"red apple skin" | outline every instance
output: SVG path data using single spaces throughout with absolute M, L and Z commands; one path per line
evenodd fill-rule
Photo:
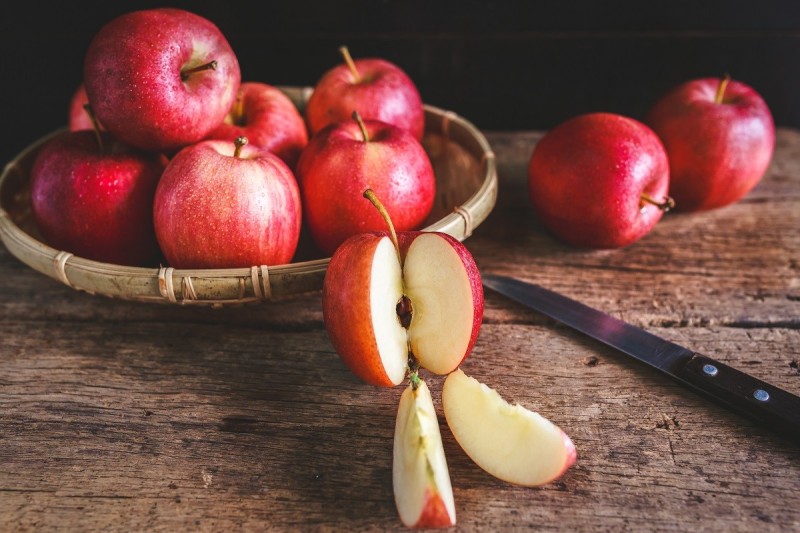
M 306 107 L 306 117 L 312 136 L 330 124 L 349 120 L 355 109 L 363 118 L 383 121 L 409 131 L 417 140 L 421 140 L 424 133 L 425 121 L 423 104 L 418 90 L 413 82 L 404 71 L 394 64 L 385 60 L 376 58 L 367 58 L 353 61 L 362 79 L 357 81 L 346 64 L 341 64 L 327 71 L 318 81 Z
M 241 103 L 235 102 L 223 122 L 205 138 L 232 141 L 242 136 L 247 137 L 250 145 L 262 148 L 277 155 L 291 168 L 295 167 L 301 152 L 308 142 L 308 136 L 304 119 L 293 103 L 280 89 L 264 83 L 256 82 L 243 82 L 240 87 L 239 96 Z
M 528 167 L 529 196 L 536 214 L 548 230 L 564 242 L 580 247 L 607 249 L 626 246 L 646 235 L 662 217 L 664 211 L 655 205 L 641 203 L 643 192 L 658 201 L 666 199 L 669 182 L 669 167 L 664 147 L 655 133 L 639 121 L 612 113 L 591 113 L 570 119 L 548 132 L 535 146 Z
M 752 190 L 764 176 L 772 159 L 775 143 L 775 128 L 772 116 L 766 103 L 756 91 L 744 83 L 733 81 L 728 82 L 721 104 L 714 101 L 721 80 L 717 78 L 705 78 L 690 81 L 678 86 L 661 98 L 648 113 L 644 121 L 661 137 L 668 155 L 670 167 L 670 194 L 674 199 L 678 210 L 689 212 L 714 209 L 736 202 Z
M 89 259 L 110 263 L 135 266 L 153 266 L 157 261 L 159 252 L 153 228 L 152 203 L 158 180 L 163 170 L 163 164 L 155 154 L 144 153 L 121 144 L 106 134 L 101 134 L 105 151 L 100 153 L 94 131 L 68 132 L 55 138 L 44 146 L 38 155 L 31 172 L 31 193 L 34 218 L 46 242 L 55 248 Z
M 177 268 L 237 268 L 262 265 L 278 265 L 290 262 L 297 246 L 301 221 L 301 205 L 298 187 L 291 171 L 278 157 L 266 151 L 244 145 L 239 157 L 234 157 L 234 143 L 209 139 L 186 148 L 176 154 L 165 169 L 155 194 L 154 207 L 155 232 L 160 246 L 170 266 Z
M 348 239 L 336 250 L 328 265 L 323 286 L 322 300 L 324 321 L 331 343 L 345 365 L 358 377 L 368 384 L 386 387 L 394 386 L 385 371 L 379 355 L 375 334 L 373 330 L 370 305 L 370 276 L 375 249 L 382 237 L 388 236 L 385 232 L 371 232 L 356 235 Z
M 376 209 L 361 196 L 366 188 L 372 188 L 391 215 L 396 231 L 412 230 L 421 226 L 432 209 L 435 196 L 435 178 L 429 158 L 419 142 L 405 130 L 379 121 L 364 120 L 370 142 L 365 142 L 357 122 L 351 119 L 327 127 L 312 138 L 298 160 L 297 175 L 302 190 L 307 226 L 316 244 L 324 253 L 331 254 L 346 239 L 354 234 L 385 229 L 386 223 Z
M 240 70 L 236 56 L 225 38 L 217 27 L 205 18 L 180 9 L 160 8 L 127 13 L 107 23 L 95 36 L 89 46 L 84 62 L 84 80 L 89 100 L 96 116 L 109 132 L 122 141 L 146 150 L 173 153 L 182 147 L 199 141 L 220 124 L 234 102 L 240 83 Z M 216 69 L 192 73 L 184 82 L 181 71 L 212 62 L 217 61 Z
M 426 505 L 424 507 L 417 523 L 412 526 L 414 528 L 447 528 L 455 525 L 455 521 L 450 515 L 444 502 L 439 494 L 429 490 L 425 493 Z

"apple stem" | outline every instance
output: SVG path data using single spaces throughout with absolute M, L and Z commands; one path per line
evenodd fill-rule
M 422 382 L 422 380 L 419 376 L 419 372 L 420 364 L 412 354 L 409 358 L 408 363 L 408 377 L 411 382 L 412 390 L 416 390 Z
M 181 71 L 181 80 L 186 81 L 192 74 L 203 71 L 208 70 L 216 70 L 218 64 L 216 60 L 213 60 L 208 63 L 191 68 Z
M 233 156 L 233 157 L 238 158 L 240 157 L 241 153 L 243 147 L 248 144 L 248 140 L 246 136 L 241 136 L 236 138 L 234 142 L 235 146 L 235 150 Z
M 396 232 L 388 212 L 375 193 L 371 188 L 367 188 L 362 195 L 369 200 L 377 209 L 387 224 L 394 247 L 401 265 L 403 264 Z
M 360 115 L 357 111 L 353 111 L 352 117 L 357 123 L 361 131 L 364 142 L 370 142 L 370 140 L 366 127 L 365 123 Z
M 354 79 L 355 83 L 361 83 L 361 77 L 351 56 L 349 50 L 347 46 L 340 46 L 339 51 L 342 55 L 346 64 L 351 72 Z
M 721 80 L 718 86 L 715 96 L 714 103 L 719 104 L 723 103 L 724 95 L 727 87 L 731 79 L 729 75 L 725 74 Z
M 646 193 L 642 193 L 640 198 L 642 206 L 646 203 L 653 205 L 665 212 L 669 211 L 675 207 L 675 203 L 673 199 L 668 196 L 664 196 L 664 200 L 660 202 L 655 199 Z
M 100 153 L 104 153 L 104 147 L 98 121 L 90 105 L 88 103 L 83 106 L 90 118 L 96 138 L 98 146 Z

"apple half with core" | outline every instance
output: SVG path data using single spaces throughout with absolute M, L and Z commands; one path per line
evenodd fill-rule
M 577 456 L 576 449 L 570 438 L 559 428 L 544 417 L 519 405 L 510 405 L 496 391 L 467 375 L 459 368 L 447 376 L 443 386 L 442 397 L 443 410 L 449 427 L 460 446 L 475 463 L 490 474 L 504 481 L 525 486 L 536 486 L 551 482 L 559 477 L 574 464 Z
M 297 165 L 297 177 L 302 191 L 307 227 L 318 247 L 327 254 L 332 254 L 345 239 L 359 233 L 384 229 L 385 223 L 378 212 L 367 202 L 359 204 L 352 202 L 368 188 L 373 189 L 391 214 L 397 231 L 413 230 L 421 226 L 433 207 L 436 184 L 431 162 L 421 144 L 406 131 L 381 121 L 363 120 L 356 111 L 350 120 L 331 125 L 314 136 L 304 150 Z
M 31 197 L 34 219 L 46 242 L 55 248 L 92 260 L 130 266 L 152 266 L 158 261 L 159 251 L 153 227 L 153 200 L 158 180 L 165 166 L 156 154 L 143 152 L 120 143 L 104 132 L 84 130 L 73 132 L 66 132 L 49 141 L 40 151 L 31 170 Z
M 449 527 L 456 523 L 453 493 L 437 417 L 430 392 L 425 382 L 415 375 L 401 396 L 397 413 L 393 449 L 393 488 L 396 505 L 401 520 L 406 527 L 428 528 Z
M 464 245 L 447 234 L 435 232 L 395 232 L 385 209 L 372 191 L 368 190 L 364 193 L 386 216 L 389 232 L 361 233 L 346 240 L 332 256 L 324 279 L 322 299 L 324 322 L 332 344 L 343 361 L 359 378 L 372 385 L 391 386 L 401 384 L 408 370 L 418 366 L 437 374 L 446 374 L 458 367 L 471 351 L 479 332 L 483 311 L 483 291 L 479 272 L 471 255 Z
M 347 48 L 343 46 L 339 50 L 346 62 L 327 71 L 318 81 L 306 107 L 306 118 L 312 135 L 333 123 L 347 121 L 355 109 L 365 120 L 372 119 L 392 124 L 407 131 L 420 142 L 423 136 L 425 125 L 425 117 L 423 103 L 417 88 L 413 82 L 403 70 L 391 62 L 377 58 L 353 60 Z
M 697 211 L 717 208 L 734 203 L 751 191 L 764 176 L 772 159 L 775 143 L 775 127 L 769 108 L 763 99 L 754 89 L 743 83 L 724 77 L 692 80 L 678 86 L 658 100 L 644 120 L 659 136 L 663 142 L 669 159 L 670 173 L 670 194 L 675 200 L 677 209 L 684 211 Z
M 294 168 L 302 150 L 309 141 L 304 120 L 300 113 L 288 96 L 276 87 L 261 82 L 245 82 L 241 84 L 237 99 L 222 123 L 205 138 L 232 141 L 243 136 L 247 138 L 250 145 L 270 151 L 282 159 L 290 168 Z
M 297 184 L 289 168 L 274 154 L 248 146 L 246 138 L 240 138 L 233 142 L 207 140 L 185 148 L 176 154 L 166 167 L 156 190 L 153 215 L 158 242 L 170 266 L 177 268 L 239 268 L 263 265 L 278 265 L 290 262 L 298 243 L 301 221 L 301 203 Z
M 667 195 L 669 183 L 669 169 L 667 156 L 661 141 L 650 128 L 636 120 L 612 113 L 591 113 L 570 119 L 549 131 L 535 146 L 528 167 L 529 198 L 538 218 L 553 235 L 572 245 L 593 248 L 617 248 L 631 244 L 647 234 L 674 204 Z
M 84 60 L 84 81 L 89 101 L 100 123 L 117 138 L 131 145 L 147 150 L 171 153 L 182 147 L 199 141 L 222 122 L 234 102 L 240 82 L 240 69 L 236 56 L 224 36 L 214 24 L 199 15 L 179 9 L 158 8 L 131 12 L 113 19 L 98 32 L 90 44 Z

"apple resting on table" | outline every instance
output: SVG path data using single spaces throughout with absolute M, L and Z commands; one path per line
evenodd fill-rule
M 645 119 L 662 140 L 669 158 L 670 172 L 670 194 L 675 200 L 677 209 L 684 211 L 697 211 L 717 208 L 734 203 L 746 195 L 763 178 L 771 161 L 775 144 L 775 128 L 770 110 L 764 100 L 755 90 L 743 83 L 724 78 L 697 79 L 681 84 L 662 97 L 652 108 Z
M 234 142 L 207 140 L 185 148 L 176 154 L 166 167 L 156 190 L 153 215 L 158 242 L 170 266 L 177 268 L 234 268 L 264 265 L 281 265 L 291 261 L 299 239 L 301 219 L 301 204 L 296 180 L 288 167 L 274 154 L 246 145 L 246 138 L 241 138 Z
M 240 83 L 240 70 L 236 56 L 220 30 L 207 19 L 180 9 L 160 8 L 132 12 L 120 16 L 105 25 L 95 36 L 89 46 L 84 61 L 84 80 L 89 101 L 100 123 L 118 139 L 139 148 L 170 153 L 202 139 L 222 122 L 234 102 Z
M 361 233 L 346 240 L 336 251 L 330 261 L 324 281 L 322 298 L 324 322 L 333 346 L 346 365 L 360 378 L 370 384 L 386 386 L 400 385 L 409 369 L 409 362 L 437 374 L 445 374 L 455 369 L 471 351 L 479 331 L 483 312 L 483 291 L 479 272 L 470 253 L 463 244 L 447 234 L 434 232 L 396 232 L 390 224 L 390 232 Z M 371 190 L 367 194 L 380 205 Z M 381 205 L 381 210 L 388 219 L 385 208 Z
M 346 62 L 327 71 L 317 83 L 306 107 L 306 117 L 312 136 L 330 124 L 348 120 L 355 109 L 365 119 L 379 120 L 396 126 L 407 131 L 419 141 L 423 138 L 425 123 L 424 107 L 418 90 L 413 82 L 404 71 L 394 64 L 382 59 L 372 58 L 353 60 L 345 46 L 339 49 Z
M 291 100 L 278 88 L 264 83 L 256 82 L 243 82 L 236 100 L 222 123 L 207 135 L 207 139 L 215 139 L 231 141 L 243 136 L 247 138 L 250 145 L 270 151 L 282 159 L 290 168 L 294 168 L 302 150 L 308 142 L 308 136 L 303 118 Z
M 429 158 L 420 143 L 404 130 L 383 122 L 372 120 L 362 120 L 356 112 L 354 117 L 344 122 L 331 125 L 313 137 L 302 153 L 297 166 L 297 177 L 302 191 L 307 227 L 318 247 L 330 255 L 345 239 L 358 233 L 381 230 L 386 227 L 383 218 L 368 202 L 356 203 L 365 189 L 372 188 L 391 214 L 395 227 L 399 231 L 416 229 L 421 226 L 432 209 L 435 196 L 435 178 Z
M 442 403 L 448 425 L 460 446 L 476 464 L 494 476 L 508 482 L 526 486 L 535 486 L 550 482 L 561 476 L 575 462 L 577 455 L 574 444 L 564 432 L 544 417 L 519 405 L 510 405 L 494 390 L 472 378 L 459 369 L 447 376 L 442 391 Z
M 562 240 L 576 246 L 595 248 L 615 248 L 629 245 L 647 234 L 673 204 L 668 196 L 669 170 L 667 155 L 659 138 L 649 127 L 633 119 L 610 113 L 591 113 L 570 119 L 546 133 L 533 150 L 528 169 L 529 196 L 537 216 L 549 231 Z
M 55 248 L 92 260 L 130 266 L 152 266 L 158 259 L 158 248 L 153 227 L 152 209 L 155 190 L 163 168 L 162 160 L 155 154 L 142 152 L 118 142 L 106 133 L 85 130 L 62 134 L 47 143 L 38 154 L 31 172 L 31 196 L 34 218 L 46 242 Z

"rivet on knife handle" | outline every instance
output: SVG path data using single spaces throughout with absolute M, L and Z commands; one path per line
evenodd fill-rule
M 748 416 L 756 421 L 769 426 L 773 429 L 796 439 L 800 439 L 800 398 L 792 394 L 706 356 L 694 354 L 678 372 L 678 376 L 688 382 L 700 391 Z

